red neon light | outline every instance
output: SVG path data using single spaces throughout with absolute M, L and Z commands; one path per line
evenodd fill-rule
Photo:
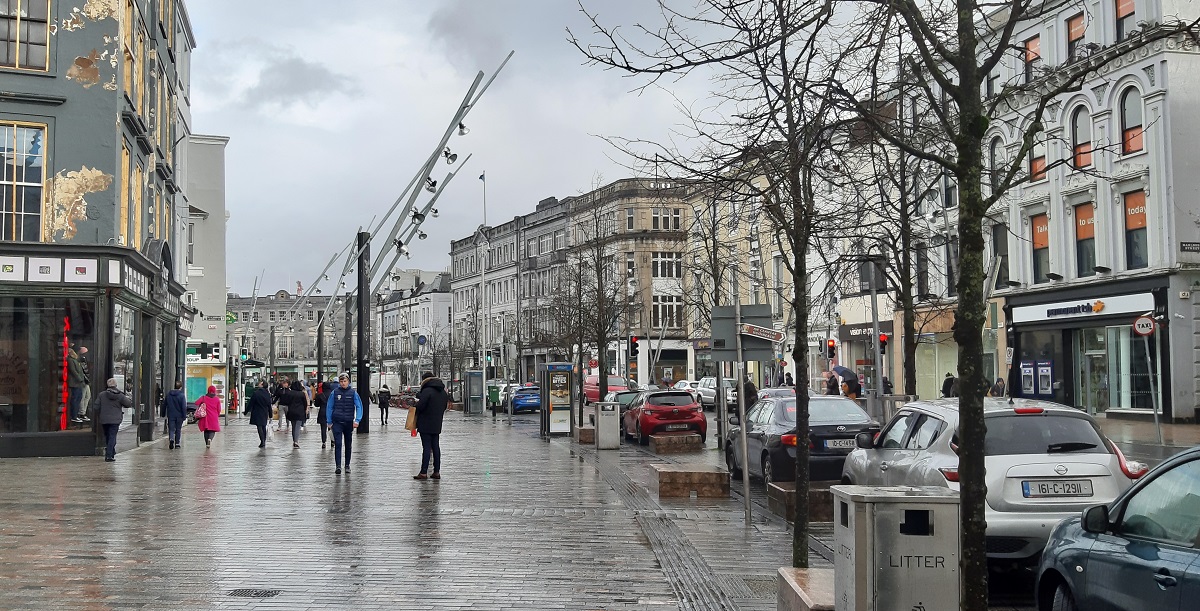
M 64 327 L 62 343 L 63 348 L 62 369 L 61 379 L 62 383 L 62 401 L 63 409 L 60 419 L 60 430 L 66 430 L 68 426 L 68 415 L 70 407 L 68 381 L 68 366 L 69 352 L 70 348 L 68 334 L 70 330 L 70 321 L 69 317 L 64 317 Z

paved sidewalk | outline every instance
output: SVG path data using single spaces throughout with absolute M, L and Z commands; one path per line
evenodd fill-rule
M 1163 444 L 1159 445 L 1157 430 L 1154 423 L 1114 418 L 1110 419 L 1099 416 L 1097 420 L 1105 434 L 1119 446 L 1127 457 L 1146 462 L 1152 466 L 1156 465 L 1183 450 L 1200 444 L 1200 424 L 1162 424 Z
M 335 477 L 330 450 L 321 450 L 316 425 L 311 423 L 296 451 L 285 433 L 272 433 L 265 450 L 258 450 L 255 429 L 232 419 L 207 451 L 194 426 L 187 429 L 182 450 L 171 451 L 161 442 L 120 454 L 114 464 L 98 458 L 0 460 L 0 503 L 8 510 L 0 531 L 0 590 L 4 609 L 346 609 L 775 609 L 774 571 L 790 561 L 790 535 L 782 521 L 762 514 L 746 529 L 738 499 L 661 501 L 647 490 L 650 463 L 667 461 L 633 445 L 600 454 L 558 438 L 547 442 L 537 437 L 538 414 L 518 416 L 511 429 L 505 420 L 449 413 L 443 439 L 445 480 L 417 482 L 410 477 L 418 468 L 420 443 L 397 425 L 387 431 L 374 422 L 369 436 L 356 439 L 353 474 Z M 709 450 L 698 459 L 719 463 L 717 451 Z

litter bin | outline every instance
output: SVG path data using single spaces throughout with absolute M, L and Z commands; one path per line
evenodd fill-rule
M 837 611 L 898 611 L 958 609 L 960 600 L 959 567 L 960 501 L 957 493 L 941 487 L 902 487 L 834 486 L 830 489 L 834 498 L 835 598 Z
M 487 395 L 488 407 L 494 411 L 500 404 L 500 386 L 495 383 L 489 383 L 487 390 Z
M 619 449 L 621 441 L 620 436 L 620 404 L 616 402 L 597 402 L 595 406 L 595 413 L 594 420 L 596 448 L 600 450 L 613 449 Z

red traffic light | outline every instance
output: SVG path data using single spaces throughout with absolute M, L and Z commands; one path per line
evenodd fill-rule
M 880 341 L 885 342 L 887 342 L 889 338 L 887 334 L 885 333 L 881 333 L 879 337 Z
M 830 348 L 834 348 L 836 345 L 836 340 L 832 339 L 828 339 L 830 340 L 827 340 L 827 346 Z

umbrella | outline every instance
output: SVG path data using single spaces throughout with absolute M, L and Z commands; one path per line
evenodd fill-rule
M 858 376 L 855 372 L 841 365 L 832 367 L 832 372 L 840 376 L 845 381 L 852 379 L 857 380 Z

